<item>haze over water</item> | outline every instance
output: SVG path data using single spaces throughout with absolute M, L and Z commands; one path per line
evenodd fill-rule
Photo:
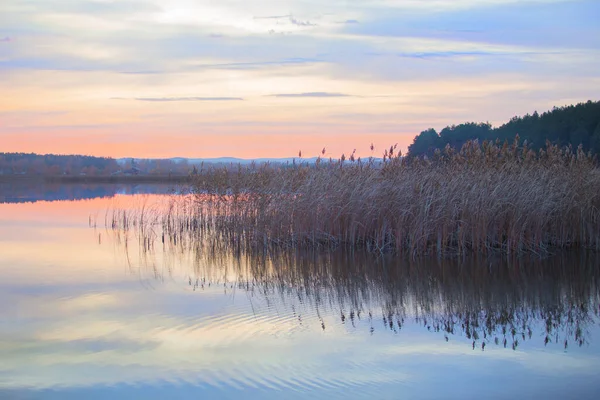
M 71 187 L 55 202 L 56 190 L 25 196 L 3 192 L 0 213 L 0 329 L 0 398 L 52 399 L 79 398 L 432 398 L 594 398 L 600 388 L 599 263 L 597 256 L 581 254 L 559 255 L 543 261 L 526 259 L 510 262 L 486 259 L 439 262 L 433 258 L 409 262 L 388 256 L 376 257 L 355 253 L 237 252 L 225 246 L 157 240 L 143 247 L 134 232 L 118 233 L 104 227 L 108 209 L 146 206 L 149 210 L 169 200 L 169 187 Z

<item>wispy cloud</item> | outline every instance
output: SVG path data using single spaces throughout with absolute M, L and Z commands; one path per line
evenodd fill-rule
M 292 24 L 298 26 L 307 27 L 312 26 L 316 26 L 316 24 L 311 22 L 307 20 L 301 20 L 296 18 L 291 14 L 284 15 L 280 15 L 262 16 L 256 16 L 252 19 L 259 20 L 281 20 L 286 19 Z
M 141 98 L 134 98 L 138 101 L 155 102 L 171 102 L 194 101 L 242 101 L 245 99 L 237 97 L 145 97 Z
M 288 93 L 272 94 L 268 96 L 271 97 L 295 98 L 309 97 L 318 98 L 342 97 L 352 97 L 352 95 L 342 93 L 322 92 L 306 92 L 304 93 Z
M 49 125 L 39 125 L 33 124 L 14 127 L 0 127 L 0 133 L 15 133 L 36 131 L 40 132 L 45 131 L 51 132 L 58 131 L 66 131 L 70 130 L 74 131 L 89 130 L 105 130 L 107 129 L 123 127 L 123 124 L 113 123 L 99 123 L 97 124 L 73 124 L 67 125 L 63 124 Z
M 298 65 L 297 64 L 315 63 L 322 62 L 322 60 L 315 58 L 302 58 L 293 58 L 280 60 L 268 61 L 246 62 L 223 63 L 219 64 L 198 64 L 194 66 L 194 68 L 217 69 L 254 69 L 269 66 Z
M 267 19 L 284 19 L 291 18 L 291 15 L 289 14 L 285 15 L 281 15 L 265 16 L 256 16 L 252 17 L 256 20 Z
M 12 41 L 11 37 L 5 36 L 7 37 L 1 38 L 0 37 L 0 42 L 10 42 Z
M 290 15 L 289 20 L 293 25 L 308 27 L 309 26 L 315 26 L 317 25 L 309 21 L 305 21 L 299 20 L 295 18 L 292 15 L 291 17 Z
M 432 52 L 423 52 L 405 53 L 401 53 L 397 54 L 398 57 L 415 58 L 423 59 L 442 58 L 460 57 L 477 56 L 498 56 L 503 54 L 499 53 L 484 51 L 434 51 Z
M 69 113 L 68 111 L 64 110 L 51 111 L 29 110 L 18 110 L 14 111 L 0 111 L 0 116 L 5 117 L 20 117 L 35 118 L 47 116 L 56 116 L 65 115 Z
M 348 19 L 350 20 L 346 20 L 338 23 L 345 24 L 359 24 L 360 22 L 358 20 L 354 19 Z
M 87 15 L 91 14 L 104 17 L 125 16 L 143 13 L 154 13 L 162 11 L 161 7 L 148 1 L 122 0 L 116 2 L 98 1 L 76 1 L 54 0 L 32 0 L 27 2 L 30 9 L 40 13 L 52 13 L 56 15 Z
M 145 70 L 142 70 L 138 71 L 123 71 L 119 72 L 122 74 L 135 75 L 154 75 L 163 73 L 164 71 L 155 70 L 151 70 L 143 71 Z

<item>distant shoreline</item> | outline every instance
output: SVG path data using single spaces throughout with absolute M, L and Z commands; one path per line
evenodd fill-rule
M 132 184 L 155 183 L 190 183 L 190 177 L 183 175 L 164 175 L 152 176 L 148 175 L 112 176 L 79 176 L 75 175 L 71 176 L 47 176 L 25 175 L 0 175 L 0 183 L 27 182 L 52 183 L 63 183 L 67 184 L 72 183 L 127 183 Z

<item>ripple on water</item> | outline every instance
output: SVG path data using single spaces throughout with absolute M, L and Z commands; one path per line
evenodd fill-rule
M 101 245 L 94 235 L 94 252 L 80 251 L 84 254 L 118 255 L 114 265 L 105 257 L 75 266 L 65 251 L 65 269 L 43 267 L 70 279 L 28 285 L 15 281 L 4 294 L 5 304 L 19 304 L 21 309 L 3 314 L 0 359 L 7 360 L 0 368 L 0 389 L 7 382 L 63 389 L 114 385 L 121 394 L 124 385 L 137 388 L 131 398 L 141 398 L 164 386 L 176 397 L 186 387 L 203 397 L 304 398 L 319 397 L 384 398 L 383 387 L 393 388 L 392 394 L 422 385 L 421 390 L 444 379 L 462 387 L 491 377 L 501 381 L 540 381 L 573 386 L 573 375 L 589 378 L 599 369 L 596 320 L 598 309 L 598 260 L 561 260 L 560 265 L 543 264 L 530 266 L 474 264 L 397 263 L 330 254 L 273 256 L 271 261 L 258 257 L 211 259 L 209 253 L 190 254 L 190 250 L 156 246 L 156 256 L 132 258 L 131 265 L 119 259 L 119 248 L 103 233 Z M 534 339 L 526 340 L 513 352 L 509 333 L 508 349 L 490 342 L 483 352 L 481 345 L 487 315 L 513 323 L 520 341 L 521 323 L 531 324 Z M 568 350 L 555 342 L 555 333 L 573 335 L 578 324 L 590 329 L 582 348 L 576 347 L 571 336 Z M 429 325 L 455 320 L 454 334 L 428 331 Z M 547 317 L 552 328 L 551 342 L 543 346 Z M 471 350 L 474 326 L 480 333 L 475 350 Z M 57 240 L 65 239 L 65 248 L 73 247 L 59 230 Z M 132 238 L 127 251 L 136 255 L 135 242 Z M 72 271 L 86 270 L 86 275 L 71 276 Z M 569 366 L 556 372 L 558 363 Z M 502 328 L 495 322 L 495 335 Z M 571 315 L 577 324 L 567 324 Z M 390 329 L 401 329 L 396 336 Z

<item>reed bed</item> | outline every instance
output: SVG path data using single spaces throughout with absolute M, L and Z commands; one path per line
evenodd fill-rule
M 562 148 L 548 144 L 545 149 L 535 152 L 516 138 L 513 144 L 470 141 L 458 152 L 449 147 L 429 158 L 407 158 L 395 153 L 394 146 L 385 152 L 382 160 L 345 158 L 287 165 L 270 164 L 200 169 L 199 174 L 193 177 L 192 195 L 179 197 L 151 220 L 162 229 L 162 240 L 204 240 L 208 237 L 229 242 L 239 247 L 266 248 L 307 248 L 328 249 L 342 247 L 378 253 L 391 252 L 412 257 L 430 254 L 445 256 L 498 252 L 508 255 L 528 253 L 544 256 L 557 249 L 578 248 L 600 250 L 600 172 L 594 158 L 580 149 Z M 124 224 L 118 217 L 112 226 Z
M 436 253 L 440 255 L 498 251 L 508 254 L 530 252 L 542 255 L 558 248 L 585 248 L 600 249 L 600 171 L 591 155 L 579 149 L 563 148 L 548 144 L 545 149 L 535 152 L 519 142 L 518 136 L 512 144 L 468 142 L 458 152 L 449 147 L 430 158 L 410 159 L 394 153 L 394 146 L 385 152 L 383 161 L 346 159 L 325 161 L 318 159 L 315 165 L 299 163 L 289 166 L 268 165 L 231 168 L 202 169 L 194 181 L 195 201 L 201 211 L 196 217 L 204 217 L 211 212 L 211 227 L 233 240 L 253 246 L 316 247 L 337 247 L 362 248 L 375 252 L 391 251 L 412 256 Z

